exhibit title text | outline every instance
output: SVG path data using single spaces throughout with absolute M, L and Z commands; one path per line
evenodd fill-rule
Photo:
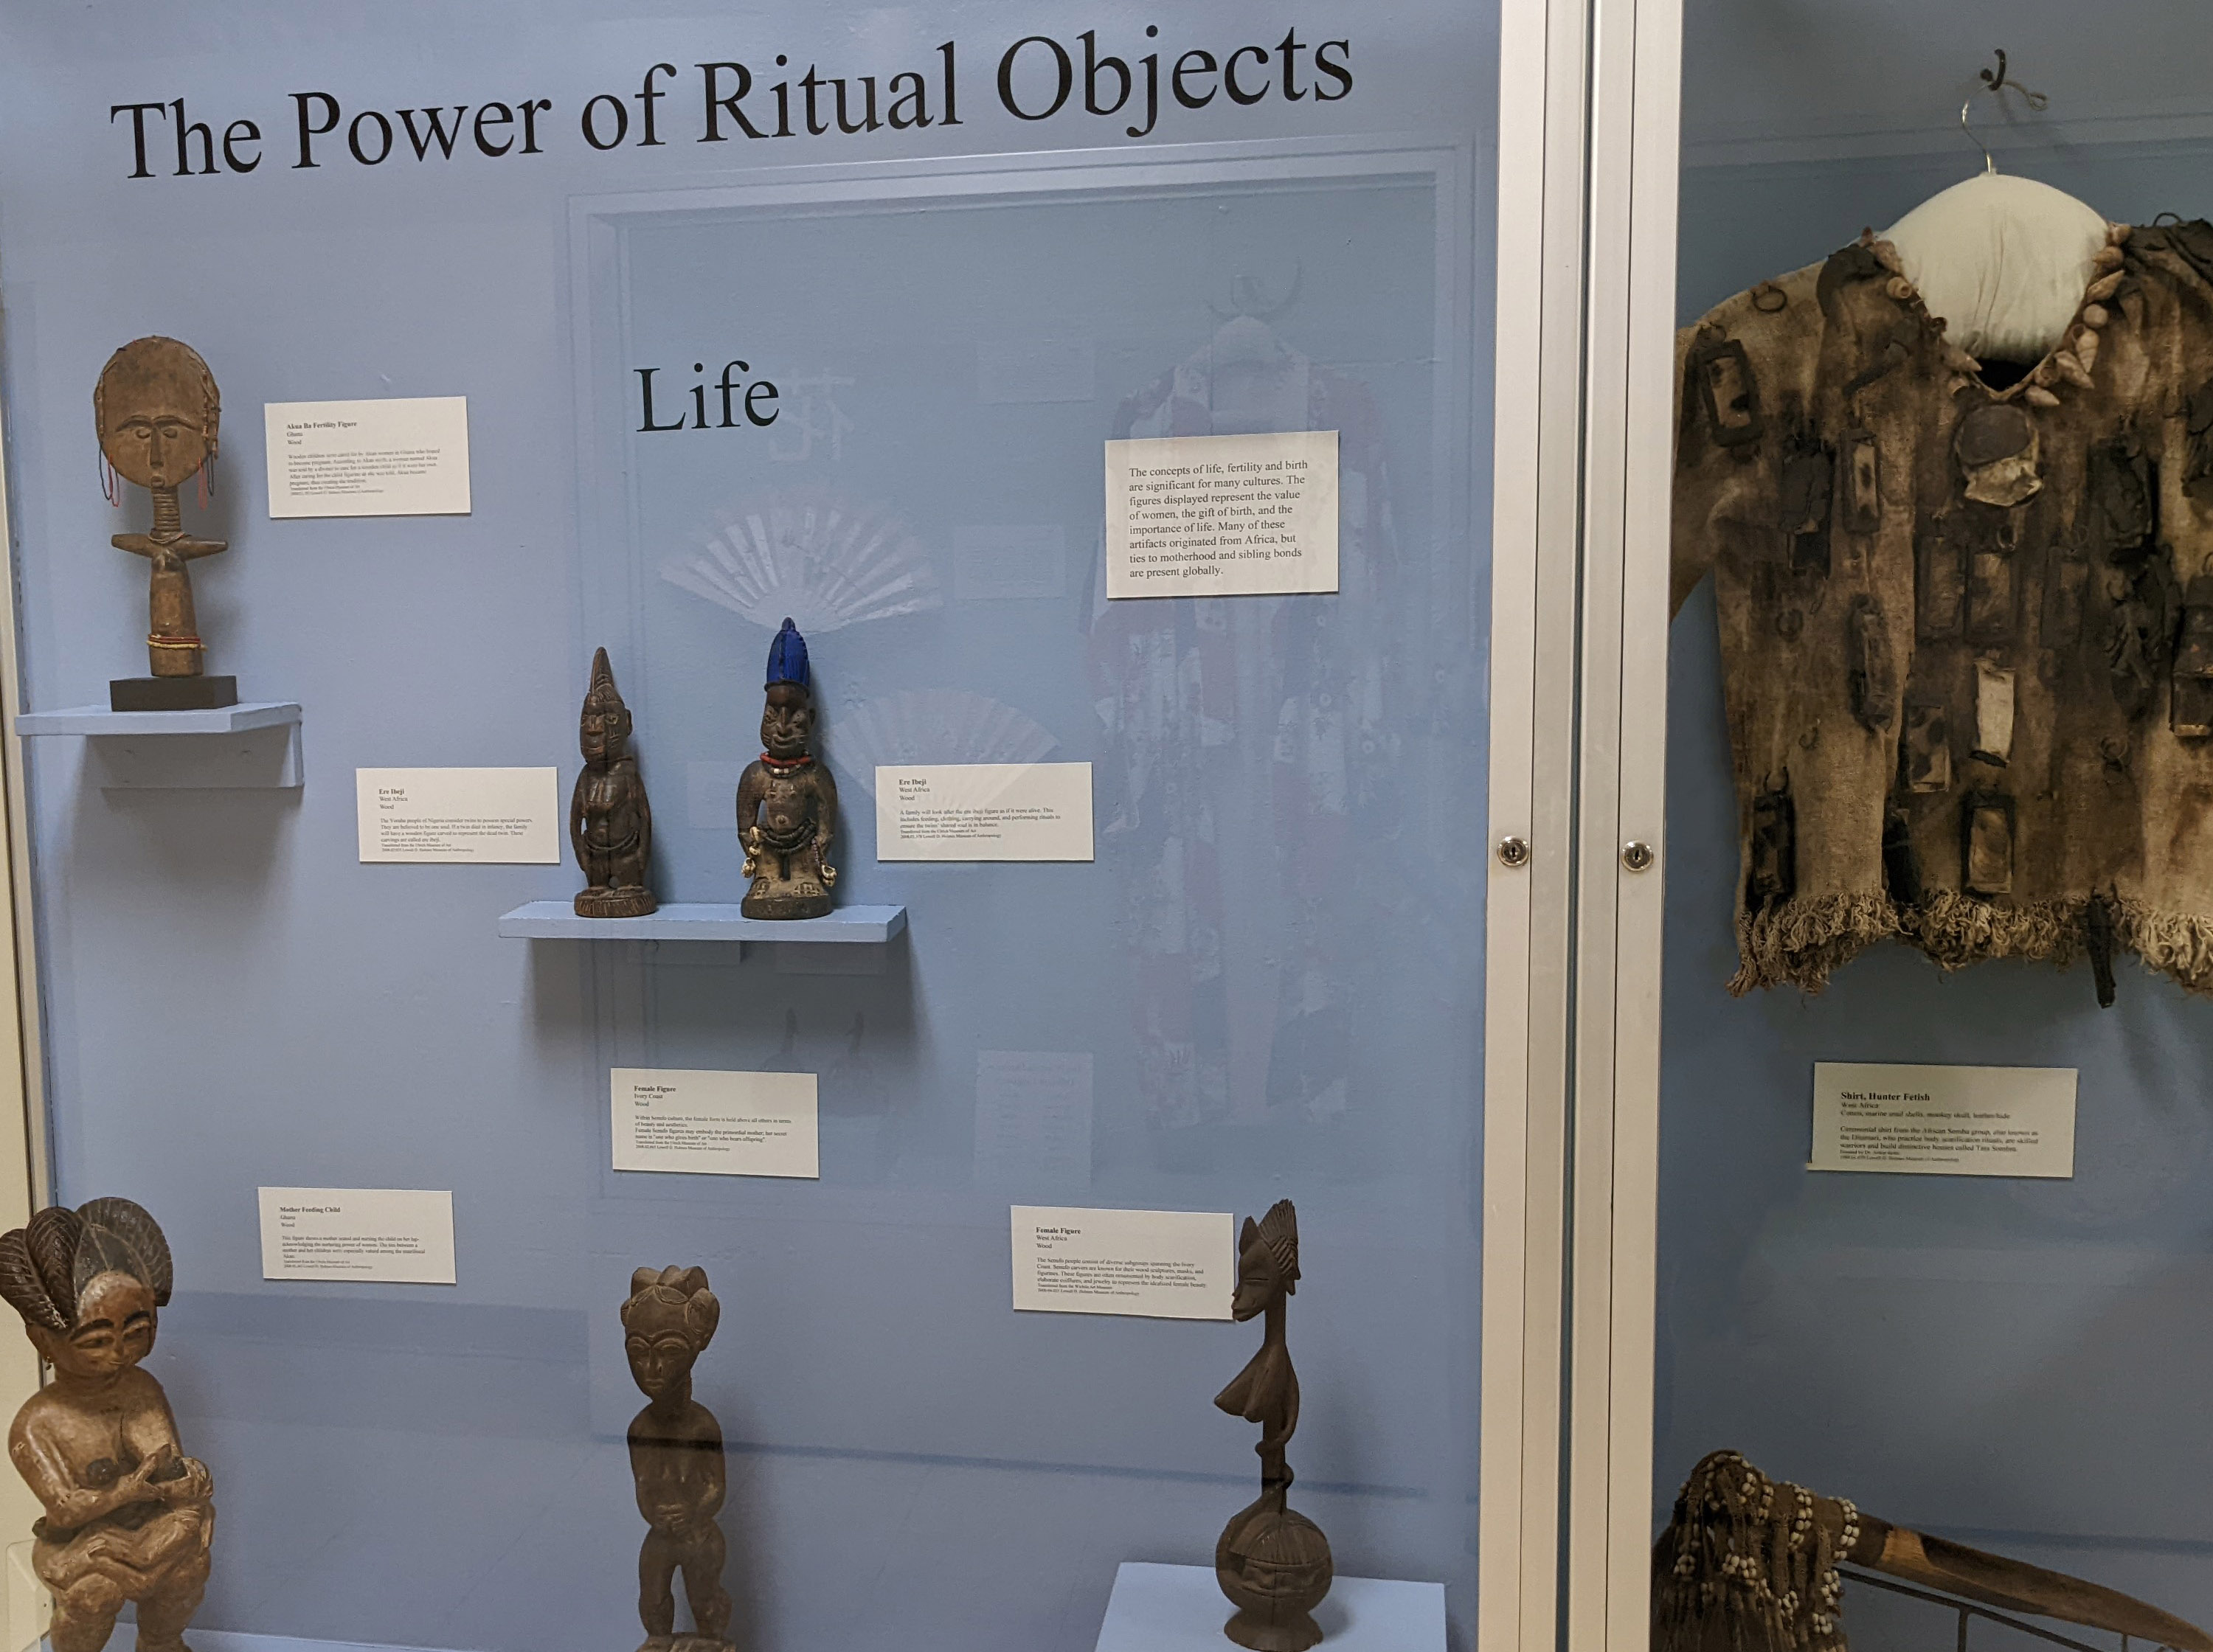
M 552 98 L 533 96 L 412 107 L 351 107 L 327 90 L 290 91 L 281 112 L 223 119 L 178 98 L 113 104 L 108 124 L 127 141 L 131 179 L 251 174 L 269 161 L 293 169 L 479 162 L 548 153 L 555 144 L 579 140 L 592 151 L 856 135 L 964 125 L 975 101 L 961 82 L 958 42 L 946 40 L 919 65 L 888 74 L 825 76 L 814 63 L 800 72 L 779 52 L 770 67 L 735 59 L 647 65 L 632 90 L 600 92 L 564 110 Z M 1106 122 L 1108 130 L 1131 140 L 1147 137 L 1181 111 L 1341 101 L 1355 85 L 1349 40 L 1308 40 L 1294 27 L 1271 45 L 1161 46 L 1157 25 L 1146 27 L 1142 42 L 1103 47 L 1094 29 L 1065 40 L 1034 34 L 1015 41 L 997 57 L 992 107 L 1019 121 Z

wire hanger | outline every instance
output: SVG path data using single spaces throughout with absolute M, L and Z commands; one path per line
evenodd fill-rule
M 1997 69 L 1984 68 L 1978 73 L 1983 87 L 2003 107 L 2004 92 L 2009 89 L 2020 93 L 2027 107 L 2033 112 L 2041 112 L 2048 106 L 2048 96 L 2009 78 L 2008 54 L 2002 49 L 1994 49 Z M 1991 152 L 1972 129 L 1969 119 L 1973 94 L 1962 102 L 1960 118 L 1960 130 L 1982 154 L 1984 162 L 1984 175 L 1994 175 L 1997 171 Z

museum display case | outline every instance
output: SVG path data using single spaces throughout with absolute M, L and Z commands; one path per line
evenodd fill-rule
M 2213 1619 L 2197 1373 L 2206 1317 L 2205 925 L 2213 901 L 2204 862 L 2206 387 L 2213 380 L 2213 203 L 2204 166 L 2213 120 L 2195 14 L 2146 0 L 2073 15 L 2009 6 L 1774 8 L 1686 0 L 1684 32 L 1673 631 L 1651 1520 L 1655 1646 L 2205 1645 Z
M 1572 1108 L 1649 1090 L 1652 1016 L 1615 983 L 1656 945 L 1656 804 L 1589 754 L 1658 747 L 1659 620 L 1661 544 L 1623 500 L 1665 486 L 1664 443 L 1632 430 L 1622 387 L 1666 381 L 1667 302 L 1613 276 L 1669 232 L 1673 178 L 1618 199 L 1602 180 L 1673 143 L 1669 20 L 1609 1 L 1200 10 L 576 4 L 174 9 L 126 0 L 88 15 L 11 6 L 0 81 L 0 371 L 6 435 L 5 758 L 23 1143 L 0 1155 L 0 1275 L 34 1343 L 0 1356 L 0 1392 L 58 1442 L 0 1500 L 7 1650 L 191 1641 L 204 1652 L 380 1645 L 504 1652 L 1020 1649 L 1552 1645 L 1564 1538 L 1569 1272 L 1605 1202 L 1571 1196 Z M 1643 1368 L 1629 1278 L 1616 1375 Z

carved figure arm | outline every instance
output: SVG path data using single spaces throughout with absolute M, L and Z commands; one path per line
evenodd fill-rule
M 649 863 L 653 824 L 649 796 L 634 757 L 625 756 L 621 765 L 629 796 L 635 808 L 638 826 L 637 838 L 642 869 Z
M 203 1505 L 169 1509 L 135 1530 L 106 1527 L 85 1536 L 76 1546 L 83 1559 L 112 1576 L 119 1574 L 136 1586 L 152 1586 L 177 1562 L 193 1551 L 204 1551 L 210 1534 L 207 1514 Z
M 696 1515 L 700 1522 L 711 1521 L 722 1509 L 727 1496 L 727 1463 L 722 1431 L 710 1412 L 704 1415 L 696 1471 Z
M 65 1533 L 131 1504 L 157 1501 L 163 1491 L 151 1477 L 173 1458 L 166 1455 L 150 1455 L 108 1486 L 97 1489 L 80 1485 L 63 1451 L 35 1425 L 15 1430 L 9 1444 L 9 1458 L 46 1509 L 52 1527 Z
M 767 789 L 762 765 L 756 760 L 743 771 L 736 791 L 735 804 L 737 831 L 745 857 L 741 873 L 749 878 L 755 875 L 758 852 L 759 813 Z
M 179 572 L 183 563 L 219 553 L 228 549 L 228 541 L 200 539 L 191 535 L 154 533 L 122 533 L 112 536 L 111 544 L 115 547 L 153 560 L 159 572 L 165 558 L 172 564 L 168 571 Z
M 631 1424 L 626 1443 L 633 1477 L 635 1499 L 641 1516 L 651 1526 L 659 1525 L 668 1477 L 666 1460 L 669 1449 L 668 1442 L 640 1433 L 646 1414 L 643 1413 Z
M 814 843 L 822 881 L 826 887 L 834 885 L 838 874 L 827 857 L 833 838 L 838 807 L 836 783 L 826 765 L 818 761 L 813 771 L 817 801 Z
M 143 1407 L 132 1417 L 125 1435 L 146 1469 L 150 1490 L 169 1505 L 206 1501 L 212 1494 L 212 1478 L 203 1462 L 184 1454 L 171 1409 L 159 1384 L 141 1370 L 131 1375 L 143 1380 L 148 1391 Z
M 569 814 L 569 839 L 579 869 L 588 880 L 591 875 L 589 863 L 587 858 L 584 826 L 586 808 L 585 796 L 590 770 L 588 763 L 579 774 L 573 788 Z
M 683 1442 L 682 1461 L 674 1490 L 681 1494 L 665 1512 L 664 1526 L 673 1533 L 682 1535 L 712 1522 L 724 1504 L 727 1488 L 726 1460 L 719 1428 L 710 1416 L 698 1436 Z

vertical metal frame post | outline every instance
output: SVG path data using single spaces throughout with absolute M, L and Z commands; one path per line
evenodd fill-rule
M 1484 1652 L 1641 1652 L 1648 1637 L 1667 619 L 1680 0 L 1503 0 L 1501 46 L 1494 636 L 1491 1038 L 1487 1050 L 1485 1349 L 1517 1349 L 1511 1379 L 1484 1387 L 1480 1643 Z M 1507 837 L 1529 846 L 1518 867 L 1495 855 Z M 1497 966 L 1526 953 L 1525 974 Z
M 1583 725 L 1581 732 L 1577 1017 L 1574 1086 L 1565 1643 L 1570 1647 L 1642 1652 L 1649 1640 L 1663 880 L 1667 615 L 1682 0 L 1594 0 L 1584 497 Z
M 1494 432 L 1491 821 L 1481 851 L 1490 857 L 1485 1067 L 1484 1305 L 1478 1645 L 1482 1652 L 1551 1652 L 1558 1631 L 1566 1181 L 1564 1173 L 1570 948 L 1570 830 L 1574 731 L 1582 271 L 1583 0 L 1503 0 L 1501 13 Z M 1518 856 L 1500 852 L 1515 838 L 1527 846 Z

